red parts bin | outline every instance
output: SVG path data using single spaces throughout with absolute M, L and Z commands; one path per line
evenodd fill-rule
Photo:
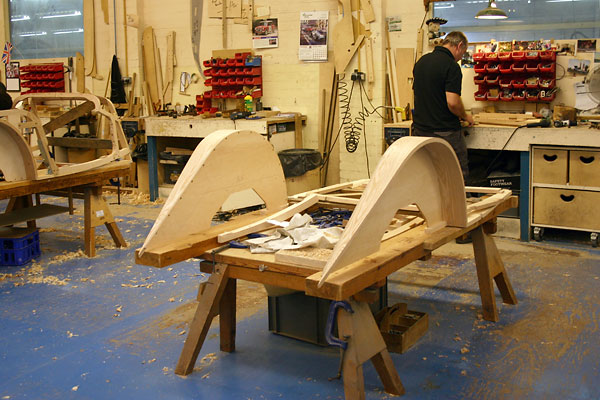
M 486 72 L 486 64 L 485 62 L 475 64 L 474 69 L 475 72 L 478 73 L 482 73 Z
M 525 64 L 525 69 L 527 72 L 534 73 L 539 71 L 539 63 L 536 61 L 527 61 Z
M 525 58 L 528 60 L 538 60 L 539 58 L 539 52 L 537 51 L 527 51 L 525 54 Z
M 556 52 L 554 51 L 540 51 L 539 55 L 541 60 L 545 60 L 554 61 L 556 60 Z
M 498 59 L 501 61 L 508 61 L 512 60 L 512 53 L 510 52 L 499 52 L 498 55 Z
M 512 72 L 512 67 L 510 63 L 501 63 L 499 67 L 499 72 L 502 74 L 508 74 Z
M 499 86 L 502 88 L 507 89 L 512 87 L 512 80 L 509 78 L 504 78 L 499 80 Z

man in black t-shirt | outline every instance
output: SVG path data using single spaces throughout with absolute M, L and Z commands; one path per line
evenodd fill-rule
M 11 97 L 7 92 L 6 86 L 2 83 L 0 81 L 0 110 L 7 110 L 12 108 L 12 99 Z
M 466 121 L 469 126 L 473 126 L 473 117 L 466 113 L 461 97 L 462 75 L 460 67 L 457 63 L 463 56 L 467 49 L 468 43 L 467 39 L 462 32 L 455 31 L 448 34 L 442 42 L 442 46 L 436 46 L 434 51 L 421 57 L 414 66 L 413 73 L 414 78 L 413 85 L 414 94 L 413 131 L 414 136 L 438 137 L 444 139 L 452 146 L 456 153 L 460 163 L 464 180 L 469 174 L 466 144 L 461 131 L 461 120 Z

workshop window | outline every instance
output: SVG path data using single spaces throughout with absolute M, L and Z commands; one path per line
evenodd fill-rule
M 440 27 L 441 31 L 448 32 L 459 30 L 465 33 L 470 42 L 487 42 L 493 39 L 497 41 L 555 39 L 569 39 L 596 38 L 600 37 L 600 1 L 596 0 L 496 0 L 497 6 L 508 13 L 508 19 L 500 20 L 479 20 L 474 18 L 476 13 L 487 6 L 489 0 L 455 0 L 434 3 L 434 16 L 446 19 L 448 22 Z
M 12 54 L 13 59 L 31 59 L 64 57 L 75 56 L 76 52 L 83 52 L 84 43 L 83 22 L 83 0 L 10 0 L 9 10 L 11 43 L 14 47 Z

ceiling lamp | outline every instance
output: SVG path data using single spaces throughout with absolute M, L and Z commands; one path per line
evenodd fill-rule
M 497 8 L 495 0 L 489 0 L 488 7 L 478 12 L 475 17 L 477 19 L 504 19 L 509 18 L 504 10 Z

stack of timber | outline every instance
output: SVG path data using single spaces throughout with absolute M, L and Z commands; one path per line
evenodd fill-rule
M 528 114 L 498 113 L 481 113 L 473 115 L 473 117 L 476 124 L 496 125 L 507 126 L 512 126 L 516 127 L 525 125 L 529 123 L 537 122 L 541 121 Z

